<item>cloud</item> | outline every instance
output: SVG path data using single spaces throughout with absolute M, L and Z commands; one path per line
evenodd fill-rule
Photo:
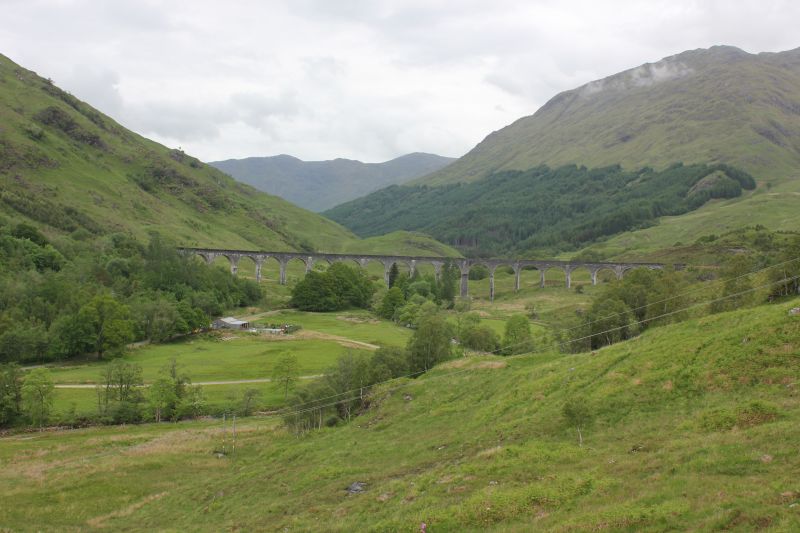
M 306 159 L 353 158 L 369 161 L 386 160 L 414 150 L 454 156 L 465 153 L 490 132 L 536 110 L 555 94 L 685 50 L 726 43 L 754 52 L 796 48 L 795 22 L 800 14 L 800 5 L 793 2 L 663 0 L 641 1 L 473 0 L 346 0 L 242 1 L 223 4 L 209 0 L 118 0 L 110 3 L 85 0 L 7 0 L 4 4 L 0 49 L 13 59 L 47 77 L 138 132 L 208 160 L 287 153 Z M 633 83 L 648 83 L 677 73 L 652 66 L 647 72 L 634 71 Z

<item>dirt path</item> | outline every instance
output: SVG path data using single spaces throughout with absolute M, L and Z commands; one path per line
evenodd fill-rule
M 269 383 L 274 380 L 270 378 L 258 378 L 254 379 L 230 380 L 193 382 L 192 385 L 231 385 L 240 384 L 263 383 Z M 68 389 L 92 389 L 99 385 L 98 383 L 85 383 L 77 384 L 62 383 L 54 385 L 55 388 Z M 322 374 L 313 375 L 299 376 L 299 379 L 307 380 L 322 377 Z M 149 384 L 145 384 L 144 386 L 149 386 Z
M 373 351 L 379 349 L 380 346 L 366 342 L 358 341 L 345 337 L 320 332 L 312 330 L 302 330 L 290 336 L 297 339 L 315 339 L 335 341 L 346 347 L 361 348 L 365 348 Z

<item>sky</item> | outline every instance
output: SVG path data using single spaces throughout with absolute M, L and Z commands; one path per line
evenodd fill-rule
M 635 66 L 688 50 L 720 44 L 734 45 L 753 53 L 799 48 L 800 1 L 736 0 L 584 0 L 273 0 L 0 0 L 0 53 L 47 78 L 138 133 L 208 161 L 285 153 L 307 160 L 346 158 L 378 163 L 413 151 L 460 157 L 491 132 L 532 113 L 557 93 Z

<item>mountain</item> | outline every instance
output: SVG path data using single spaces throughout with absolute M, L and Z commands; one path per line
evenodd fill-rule
M 183 245 L 250 249 L 339 251 L 344 249 L 371 252 L 370 242 L 361 240 L 336 223 L 237 181 L 220 171 L 179 150 L 169 149 L 132 132 L 45 79 L 0 55 L 0 218 L 4 215 L 15 221 L 32 222 L 48 234 L 72 234 L 76 232 L 92 235 L 126 232 L 145 241 L 150 231 L 155 230 Z M 449 255 L 456 252 L 424 237 L 400 232 L 393 236 L 398 253 L 431 253 L 432 248 Z M 378 244 L 386 247 L 385 239 Z
M 550 253 L 590 246 L 604 257 L 642 258 L 644 254 L 655 254 L 678 243 L 691 243 L 702 236 L 724 233 L 748 225 L 763 225 L 773 230 L 795 230 L 800 193 L 800 49 L 778 53 L 750 54 L 736 48 L 723 46 L 685 52 L 593 82 L 555 96 L 533 115 L 524 118 L 490 135 L 466 155 L 445 168 L 400 187 L 386 189 L 327 211 L 327 215 L 362 235 L 400 229 L 424 231 L 463 248 L 482 240 L 482 250 L 524 249 Z M 705 188 L 714 177 L 694 176 L 699 181 L 670 184 L 671 198 L 650 187 L 648 196 L 634 198 L 633 190 L 595 191 L 598 177 L 618 168 L 625 173 L 659 175 L 682 163 L 686 167 L 723 165 L 754 177 L 757 187 L 753 192 L 713 194 L 707 202 L 680 209 L 700 187 Z M 555 173 L 570 174 L 568 167 L 586 169 L 585 180 L 571 181 L 560 190 L 557 183 L 530 182 L 543 164 Z M 618 208 L 625 223 L 607 225 L 604 217 L 587 217 L 591 211 L 607 207 L 621 194 L 629 200 Z M 576 221 L 587 227 L 612 229 L 585 239 L 571 237 Z M 565 237 L 541 247 L 526 245 L 545 240 L 546 234 L 555 232 Z M 519 208 L 516 212 L 502 208 L 499 198 L 506 198 Z M 620 187 L 641 182 L 622 178 Z M 549 187 L 548 201 L 537 194 Z M 716 186 L 731 185 L 725 179 Z
M 281 155 L 270 157 L 255 157 L 214 162 L 208 163 L 240 181 L 249 184 L 260 190 L 277 195 L 308 210 L 321 211 L 389 185 L 402 183 L 438 170 L 452 163 L 455 159 L 424 153 L 412 153 L 381 163 L 364 163 L 356 160 L 340 159 L 325 161 L 304 161 L 288 155 Z
M 800 48 L 786 52 L 751 54 L 731 46 L 716 46 L 711 48 L 688 51 L 631 69 L 556 95 L 535 113 L 491 134 L 467 154 L 451 165 L 416 182 L 431 185 L 477 180 L 499 170 L 526 170 L 541 164 L 556 166 L 572 163 L 592 167 L 600 167 L 617 164 L 632 170 L 646 166 L 664 168 L 676 162 L 691 163 L 725 162 L 740 167 L 765 181 L 777 182 L 796 175 L 800 164 Z

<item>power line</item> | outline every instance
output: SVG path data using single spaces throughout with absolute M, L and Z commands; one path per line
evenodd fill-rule
M 556 344 L 556 348 L 601 335 L 609 333 L 635 325 L 641 324 L 669 316 L 701 306 L 706 305 L 736 297 L 777 284 L 800 279 L 800 275 L 771 282 L 736 293 L 724 296 L 708 301 L 699 302 L 682 309 L 673 311 L 654 317 L 648 318 L 585 336 L 572 339 Z M 294 409 L 282 410 L 262 416 L 267 418 L 281 416 L 292 416 L 333 406 L 349 401 L 358 399 L 362 396 L 358 395 L 342 399 L 323 405 L 318 405 L 299 410 Z M 318 400 L 301 403 L 294 407 L 300 407 L 357 391 L 362 388 L 350 390 Z M 456 371 L 434 375 L 428 379 L 434 379 L 438 377 L 447 377 L 473 370 L 472 368 L 465 368 Z M 373 384 L 371 387 L 384 384 L 399 378 L 408 378 L 425 372 L 421 371 L 409 375 L 401 376 Z M 394 391 L 412 384 L 414 382 L 401 384 L 388 390 Z M 518 355 L 529 355 L 544 351 L 540 349 Z M 502 348 L 514 347 L 513 344 Z
M 800 257 L 792 259 L 773 265 L 752 271 L 735 277 L 723 280 L 719 279 L 711 281 L 712 284 L 719 283 L 726 283 L 740 279 L 749 276 L 761 273 L 771 269 L 779 267 L 800 260 Z M 708 289 L 710 287 L 705 286 L 694 288 L 661 300 L 650 302 L 644 305 L 631 309 L 632 313 L 651 306 L 670 301 L 699 291 Z M 580 328 L 581 327 L 605 320 L 612 317 L 618 316 L 625 313 L 615 313 L 596 320 L 591 322 L 586 323 L 563 330 L 565 332 Z M 563 307 L 555 310 L 566 309 L 568 307 Z

